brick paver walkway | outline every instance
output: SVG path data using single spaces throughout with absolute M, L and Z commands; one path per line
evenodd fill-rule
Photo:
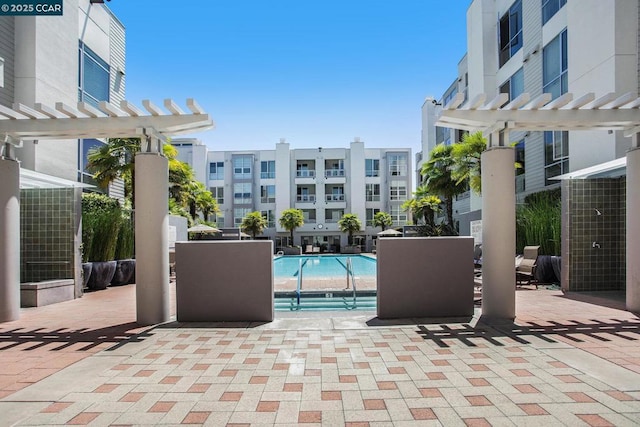
M 166 424 L 225 425 L 348 425 L 352 426 L 453 425 L 640 425 L 640 321 L 637 316 L 586 297 L 568 298 L 558 291 L 524 289 L 517 292 L 519 314 L 517 324 L 490 327 L 469 319 L 468 323 L 381 322 L 371 314 L 313 316 L 305 312 L 278 318 L 270 324 L 201 325 L 172 323 L 145 330 L 135 327 L 133 285 L 90 294 L 79 300 L 25 311 L 20 321 L 0 324 L 0 375 L 4 397 L 0 402 L 0 425 L 151 425 Z

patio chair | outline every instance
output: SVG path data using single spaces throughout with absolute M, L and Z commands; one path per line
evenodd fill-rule
M 523 256 L 520 262 L 516 267 L 516 286 L 529 285 L 534 284 L 538 289 L 538 284 L 535 278 L 535 271 L 537 263 L 538 253 L 540 246 L 526 246 L 523 251 Z
M 305 249 L 305 253 L 312 253 L 313 247 L 312 245 L 306 245 Z

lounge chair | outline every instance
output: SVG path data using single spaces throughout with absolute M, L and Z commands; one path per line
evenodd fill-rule
M 540 246 L 526 246 L 523 252 L 523 256 L 520 262 L 516 267 L 516 286 L 529 285 L 534 284 L 538 289 L 538 284 L 535 278 L 535 271 L 537 263 L 538 253 Z
M 305 253 L 312 253 L 313 249 L 313 246 L 311 245 L 306 245 L 305 249 Z

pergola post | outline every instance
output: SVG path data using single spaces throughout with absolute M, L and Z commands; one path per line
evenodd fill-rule
M 137 153 L 135 161 L 135 231 L 136 253 L 136 295 L 137 323 L 143 325 L 149 325 L 161 323 L 168 321 L 170 317 L 169 259 L 168 248 L 168 159 L 161 154 L 160 143 L 156 138 L 150 137 L 147 146 L 143 140 L 143 151 L 146 145 L 147 151 Z
M 4 156 L 0 157 L 0 322 L 17 320 L 20 315 L 20 190 L 19 186 L 20 176 L 19 162 L 13 159 L 10 152 L 11 148 L 10 144 L 5 144 L 5 151 Z
M 632 148 L 626 153 L 626 265 L 626 309 L 632 312 L 640 313 L 640 214 L 640 191 L 638 191 L 640 184 L 640 134 L 637 133 L 632 136 Z
M 515 316 L 515 268 L 514 263 L 515 241 L 515 183 L 514 150 L 511 146 L 498 146 L 499 132 L 494 132 L 491 136 L 490 147 L 481 155 L 482 215 L 483 270 L 482 305 L 482 320 L 513 320 Z M 503 131 L 503 140 L 508 140 L 508 131 Z

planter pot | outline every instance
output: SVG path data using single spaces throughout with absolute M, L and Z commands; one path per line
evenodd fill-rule
M 92 271 L 92 268 L 93 264 L 89 262 L 85 263 L 82 263 L 82 272 L 83 288 L 86 288 Z
M 281 249 L 283 251 L 285 255 L 301 255 L 302 253 L 302 248 L 300 247 L 285 247 Z
M 133 283 L 135 280 L 135 259 L 127 259 L 125 260 L 118 260 L 117 263 L 114 275 L 111 281 L 111 285 L 114 286 L 124 285 Z
M 536 262 L 535 278 L 538 283 L 560 283 L 561 260 L 560 256 L 539 255 Z
M 93 290 L 100 290 L 105 289 L 110 283 L 113 278 L 116 269 L 117 263 L 116 261 L 107 261 L 105 262 L 93 262 L 92 271 L 87 285 L 88 289 Z

